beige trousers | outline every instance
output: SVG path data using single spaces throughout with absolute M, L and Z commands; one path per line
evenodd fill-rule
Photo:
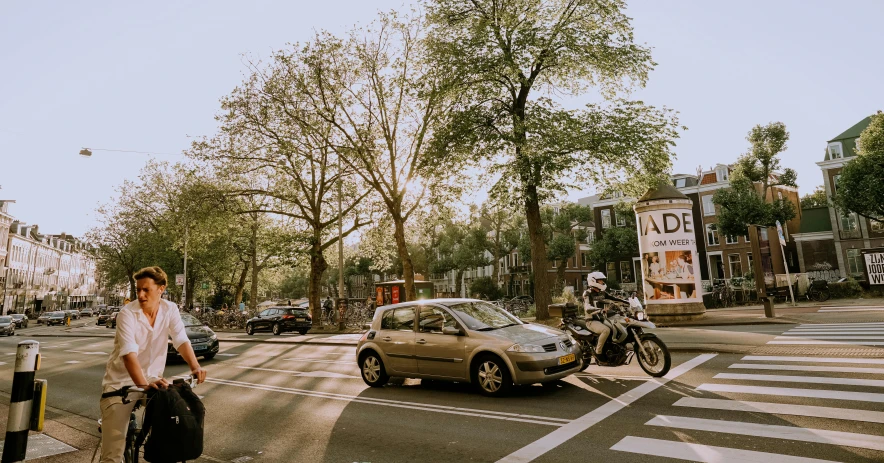
M 605 324 L 601 322 L 594 320 L 587 324 L 587 328 L 594 333 L 598 335 L 597 343 L 595 349 L 596 354 L 598 355 L 602 353 L 603 347 L 607 339 L 611 333 L 611 329 Z
M 100 403 L 101 417 L 102 421 L 101 426 L 102 431 L 101 436 L 101 452 L 100 463 L 120 463 L 123 459 L 126 437 L 131 413 L 137 401 L 132 401 L 126 404 L 122 403 L 122 397 L 101 398 Z

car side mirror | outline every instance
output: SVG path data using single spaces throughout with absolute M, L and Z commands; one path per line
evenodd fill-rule
M 447 335 L 452 335 L 459 336 L 463 334 L 461 330 L 459 328 L 451 327 L 443 327 L 442 330 L 442 334 Z
M 365 330 L 367 330 L 371 329 L 371 325 L 370 323 L 366 323 L 361 327 Z

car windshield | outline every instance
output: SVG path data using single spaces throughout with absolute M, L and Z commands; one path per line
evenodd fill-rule
M 64 315 L 64 313 L 60 312 L 54 312 L 50 314 L 50 316 L 55 317 L 63 317 Z
M 498 307 L 489 303 L 480 301 L 473 301 L 454 304 L 449 307 L 464 323 L 470 330 L 481 330 L 485 331 L 502 328 L 508 326 L 523 324 L 523 322 L 509 313 Z
M 181 318 L 184 326 L 202 326 L 202 322 L 200 322 L 197 318 L 190 314 L 186 313 L 182 313 Z
M 12 323 L 12 318 L 7 316 L 4 316 L 0 317 L 0 323 Z
M 13 317 L 11 318 L 17 319 L 24 318 L 24 315 L 20 314 L 16 314 L 11 316 Z

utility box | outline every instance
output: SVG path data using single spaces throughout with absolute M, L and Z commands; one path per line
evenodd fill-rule
M 408 301 L 406 295 L 404 280 L 395 280 L 393 281 L 383 282 L 375 284 L 375 294 L 377 306 L 379 307 L 384 305 L 395 304 Z M 415 280 L 414 284 L 416 295 L 418 300 L 425 299 L 432 299 L 434 294 L 434 287 L 432 282 Z

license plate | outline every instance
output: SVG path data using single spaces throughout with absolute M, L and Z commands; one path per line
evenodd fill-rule
M 558 365 L 562 365 L 574 362 L 576 358 L 575 359 L 575 354 L 570 354 L 558 358 Z
M 304 318 L 296 318 L 295 320 L 298 322 L 303 322 L 307 320 Z
M 199 351 L 206 350 L 208 346 L 204 345 L 200 345 L 198 344 L 193 346 L 194 350 L 195 351 Z

